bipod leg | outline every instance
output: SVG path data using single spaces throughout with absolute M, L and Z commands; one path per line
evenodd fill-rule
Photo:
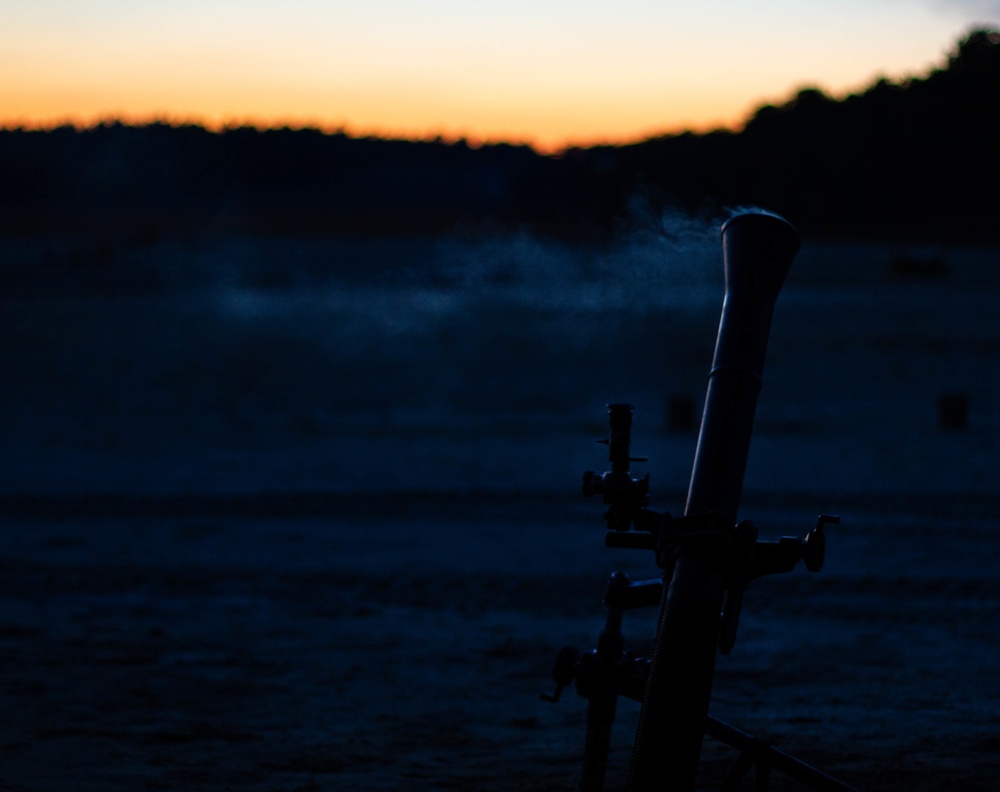
M 616 697 L 612 695 L 593 696 L 589 701 L 587 711 L 587 727 L 583 766 L 580 785 L 580 792 L 603 792 L 613 724 L 616 712 Z
M 705 733 L 712 737 L 740 750 L 740 754 L 719 792 L 733 792 L 752 764 L 755 768 L 755 792 L 764 792 L 768 786 L 772 767 L 818 792 L 859 792 L 855 788 L 775 748 L 762 740 L 754 738 L 742 731 L 709 716 L 705 723 Z
M 766 792 L 770 779 L 770 766 L 767 761 L 766 756 L 760 749 L 766 748 L 766 744 L 751 744 L 744 747 L 723 783 L 719 788 L 719 792 L 736 792 L 739 784 L 752 765 L 755 769 L 755 792 Z
M 596 649 L 583 659 L 583 663 L 593 662 L 592 673 L 584 673 L 582 677 L 586 689 L 580 692 L 588 697 L 587 722 L 583 766 L 580 785 L 580 792 L 603 792 L 614 718 L 616 714 L 617 692 L 613 670 L 620 659 L 624 641 L 621 629 L 623 609 L 609 604 L 604 628 L 599 636 Z M 623 573 L 615 572 L 609 581 L 608 592 L 618 587 L 628 587 L 631 583 Z M 612 598 L 606 594 L 605 602 Z

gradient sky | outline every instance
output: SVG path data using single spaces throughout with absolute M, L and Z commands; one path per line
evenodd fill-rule
M 799 86 L 814 85 L 836 95 L 866 86 L 879 76 L 919 75 L 942 62 L 958 38 L 976 23 L 1000 26 L 1000 0 L 512 0 L 0 0 L 0 125 L 90 124 L 102 119 L 194 121 L 214 126 L 239 123 L 309 125 L 361 134 L 522 141 L 550 150 L 570 144 L 634 140 L 658 133 L 738 125 L 759 103 L 788 99 Z

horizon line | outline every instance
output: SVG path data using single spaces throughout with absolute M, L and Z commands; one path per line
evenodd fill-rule
M 266 119 L 235 115 L 212 120 L 202 115 L 163 111 L 133 114 L 118 110 L 81 114 L 55 115 L 46 119 L 0 118 L 0 131 L 30 131 L 47 132 L 66 127 L 82 132 L 117 124 L 137 128 L 164 124 L 173 128 L 197 127 L 214 134 L 249 128 L 261 132 L 285 130 L 296 131 L 315 131 L 328 136 L 342 135 L 355 140 L 373 139 L 387 141 L 454 145 L 462 143 L 473 149 L 503 145 L 529 148 L 542 156 L 560 156 L 570 151 L 603 148 L 622 148 L 659 139 L 688 135 L 703 136 L 715 133 L 740 134 L 762 109 L 789 106 L 803 91 L 815 91 L 837 103 L 868 92 L 883 82 L 902 88 L 925 79 L 948 66 L 948 58 L 920 73 L 888 77 L 884 75 L 872 78 L 862 85 L 834 91 L 814 82 L 806 81 L 792 85 L 780 100 L 756 99 L 739 117 L 728 122 L 708 121 L 702 124 L 689 124 L 619 135 L 584 135 L 577 138 L 567 136 L 555 143 L 545 143 L 528 135 L 481 134 L 468 131 L 450 131 L 432 128 L 421 132 L 371 128 L 356 129 L 341 121 L 325 122 L 309 117 L 293 117 Z M 955 42 L 956 46 L 974 33 L 981 32 L 1000 38 L 1000 32 L 994 25 L 970 25 L 964 36 Z
M 66 117 L 40 121 L 10 120 L 0 121 L 0 132 L 51 132 L 71 127 L 75 132 L 88 132 L 104 127 L 123 126 L 135 129 L 156 126 L 165 126 L 176 129 L 194 126 L 211 134 L 223 134 L 233 131 L 251 129 L 262 133 L 271 131 L 316 132 L 325 136 L 343 136 L 353 140 L 369 140 L 466 146 L 473 149 L 501 146 L 530 149 L 542 156 L 558 156 L 571 151 L 604 148 L 622 148 L 662 138 L 690 135 L 701 136 L 716 133 L 739 134 L 756 112 L 770 103 L 760 103 L 750 115 L 733 125 L 709 124 L 702 128 L 683 127 L 673 130 L 639 133 L 634 136 L 571 142 L 548 146 L 532 140 L 477 135 L 472 133 L 456 133 L 436 132 L 425 134 L 409 134 L 387 130 L 353 130 L 346 126 L 291 119 L 268 121 L 235 118 L 217 122 L 209 122 L 204 119 L 167 114 L 131 117 L 126 114 L 100 114 L 88 119 Z

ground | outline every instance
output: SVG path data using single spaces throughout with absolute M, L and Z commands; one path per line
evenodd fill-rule
M 591 648 L 604 619 L 600 597 L 612 569 L 642 578 L 658 573 L 647 553 L 603 548 L 602 505 L 577 495 L 582 469 L 605 467 L 603 402 L 636 395 L 633 451 L 650 456 L 654 508 L 680 513 L 696 433 L 663 425 L 666 380 L 695 395 L 703 391 L 714 321 L 697 312 L 671 325 L 668 306 L 647 306 L 634 328 L 621 321 L 606 346 L 603 327 L 638 297 L 627 295 L 602 312 L 568 316 L 563 308 L 520 307 L 515 328 L 499 319 L 510 294 L 448 291 L 441 291 L 366 303 L 406 328 L 375 332 L 347 297 L 313 315 L 366 344 L 367 369 L 344 350 L 306 346 L 293 323 L 278 324 L 259 294 L 237 319 L 206 318 L 204 297 L 9 295 L 2 304 L 7 380 L 2 384 L 5 476 L 0 509 L 0 790 L 236 789 L 247 790 L 570 790 L 579 778 L 586 702 L 570 689 L 556 706 L 542 701 L 556 653 L 563 644 Z M 736 649 L 718 661 L 711 713 L 862 790 L 994 790 L 1000 777 L 1000 716 L 997 450 L 1000 446 L 1000 312 L 995 312 L 996 256 L 992 251 L 943 251 L 946 273 L 893 275 L 890 251 L 813 245 L 779 300 L 741 510 L 768 537 L 805 534 L 821 512 L 841 515 L 830 531 L 826 568 L 757 580 L 748 592 Z M 607 788 L 622 788 L 639 705 L 621 702 Z M 716 787 L 736 756 L 731 749 L 707 738 L 702 763 L 704 789 Z M 942 425 L 938 397 L 957 392 L 968 400 L 965 427 Z M 627 645 L 649 648 L 655 612 L 626 616 Z M 339 373 L 310 393 L 310 379 L 324 376 L 310 349 Z M 267 382 L 293 378 L 297 388 L 269 392 Z M 508 360 L 491 351 L 505 344 L 520 351 Z M 773 790 L 802 788 L 775 774 Z M 491 317 L 470 325 L 469 304 Z M 417 395 L 399 407 L 389 391 Z M 669 344 L 663 363 L 646 364 Z
M 397 503 L 345 502 L 330 517 L 264 518 L 171 516 L 8 520 L 1 585 L 0 668 L 5 716 L 0 734 L 4 790 L 98 789 L 572 789 L 579 771 L 586 702 L 569 691 L 557 706 L 540 701 L 555 654 L 564 642 L 590 649 L 602 622 L 600 600 L 607 572 L 617 565 L 646 578 L 655 573 L 644 553 L 603 549 L 598 503 L 458 500 L 442 507 L 431 499 L 412 496 Z M 1000 682 L 995 672 L 1000 591 L 991 503 L 921 503 L 920 513 L 887 512 L 859 500 L 830 533 L 828 568 L 757 581 L 748 595 L 737 648 L 718 662 L 712 714 L 865 790 L 989 790 L 1000 775 Z M 777 534 L 805 532 L 812 519 L 802 504 L 763 499 L 754 515 Z M 621 703 L 608 788 L 622 785 L 638 704 Z M 707 739 L 703 775 L 718 780 L 736 757 L 730 749 Z M 655 613 L 630 613 L 624 628 L 632 647 L 648 647 Z M 796 788 L 775 775 L 773 789 Z

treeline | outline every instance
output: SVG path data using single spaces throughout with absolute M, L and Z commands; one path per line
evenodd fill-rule
M 381 234 L 427 232 L 482 225 L 527 226 L 546 233 L 596 239 L 614 231 L 638 198 L 653 210 L 668 206 L 715 217 L 733 206 L 760 205 L 782 213 L 806 230 L 830 235 L 1000 239 L 1000 120 L 1000 32 L 981 28 L 963 38 L 940 69 L 899 83 L 882 80 L 860 93 L 837 100 L 816 89 L 804 89 L 785 105 L 761 107 L 740 131 L 671 135 L 626 146 L 571 149 L 551 158 L 524 146 L 356 138 L 309 129 L 231 129 L 214 133 L 197 126 L 103 124 L 89 129 L 0 130 L 0 234 L 82 231 L 150 238 L 170 232 L 341 233 Z
M 815 89 L 804 89 L 786 105 L 760 107 L 740 132 L 665 137 L 621 149 L 618 161 L 619 173 L 640 175 L 665 195 L 690 209 L 715 203 L 764 205 L 797 220 L 802 227 L 843 236 L 890 236 L 1000 239 L 1000 159 L 997 155 L 1000 134 L 1000 30 L 975 30 L 958 43 L 945 64 L 927 75 L 895 83 L 882 79 L 864 91 L 838 101 Z

